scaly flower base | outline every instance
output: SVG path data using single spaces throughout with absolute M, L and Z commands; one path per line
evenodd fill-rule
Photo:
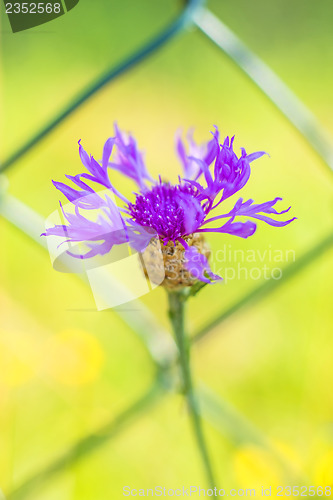
M 170 290 L 179 290 L 185 287 L 193 286 L 197 282 L 197 278 L 188 269 L 186 265 L 185 249 L 183 245 L 179 242 L 174 243 L 170 241 L 165 245 L 162 240 L 153 239 L 146 249 L 143 253 L 144 262 L 146 268 L 145 272 L 154 284 L 160 284 Z M 195 247 L 198 253 L 208 259 L 211 253 L 208 245 L 202 234 L 192 234 L 183 238 L 189 247 Z M 164 279 L 161 284 L 161 273 L 165 275 Z M 162 253 L 163 261 L 160 257 Z

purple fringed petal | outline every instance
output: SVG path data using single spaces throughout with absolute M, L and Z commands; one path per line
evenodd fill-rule
M 197 279 L 201 281 L 206 283 L 210 283 L 217 280 L 222 280 L 222 278 L 211 271 L 208 261 L 205 256 L 199 253 L 195 247 L 191 246 L 186 249 L 184 255 L 186 260 L 185 265 L 186 269 Z
M 252 199 L 247 200 L 246 202 L 242 203 L 242 199 L 239 199 L 237 203 L 240 203 L 239 208 L 237 207 L 241 214 L 250 214 L 248 213 L 256 214 L 260 212 L 269 213 L 280 215 L 289 211 L 291 207 L 288 208 L 279 212 L 273 207 L 278 201 L 282 201 L 282 197 L 277 197 L 272 200 L 261 204 L 254 204 Z M 236 208 L 236 204 L 234 208 Z
M 219 138 L 219 132 L 217 127 L 215 125 L 215 132 L 213 133 L 213 139 L 205 143 L 198 144 L 194 141 L 193 134 L 193 130 L 190 130 L 187 135 L 188 147 L 188 152 L 179 132 L 176 137 L 176 151 L 183 167 L 185 177 L 192 180 L 196 179 L 204 172 L 204 168 L 209 166 L 214 160 L 218 152 L 219 146 L 218 142 Z
M 108 238 L 108 234 L 107 236 L 106 234 L 105 239 L 102 243 L 87 243 L 87 246 L 91 249 L 86 253 L 84 254 L 80 253 L 78 254 L 67 250 L 67 254 L 74 258 L 81 259 L 85 259 L 92 258 L 98 255 L 102 256 L 110 252 L 114 244 L 114 242 Z
M 249 179 L 251 171 L 250 163 L 267 153 L 261 151 L 247 155 L 245 149 L 241 147 L 241 156 L 238 158 L 233 149 L 234 136 L 231 139 L 227 136 L 215 155 L 214 176 L 207 172 L 207 168 L 203 168 L 201 164 L 201 172 L 205 173 L 206 187 L 202 186 L 197 188 L 200 194 L 202 200 L 208 200 L 208 211 L 218 206 L 223 201 L 242 189 L 246 184 Z M 219 201 L 215 203 L 215 198 L 220 195 Z
M 188 234 L 195 233 L 199 227 L 200 227 L 204 220 L 205 215 L 199 200 L 193 195 L 190 197 L 186 196 L 182 196 L 182 192 L 178 190 L 178 204 L 183 210 L 183 224 L 182 222 L 183 230 L 183 235 Z
M 189 178 L 195 178 L 199 171 L 199 167 L 196 168 L 194 172 L 193 171 L 192 166 L 188 159 L 184 142 L 182 141 L 181 136 L 180 134 L 177 134 L 176 139 L 176 151 L 180 160 L 181 164 L 182 164 L 185 176 Z
M 54 236 L 63 237 L 63 242 L 69 242 L 76 243 L 81 242 L 86 244 L 91 249 L 85 254 L 76 254 L 68 252 L 71 255 L 78 258 L 89 258 L 98 254 L 103 255 L 112 249 L 113 245 L 118 245 L 129 241 L 128 230 L 123 219 L 120 214 L 119 210 L 114 204 L 110 198 L 106 197 L 101 211 L 96 221 L 89 220 L 81 214 L 77 205 L 75 207 L 75 213 L 70 213 L 66 212 L 60 203 L 63 215 L 68 224 L 59 225 L 46 229 L 44 236 Z
M 128 135 L 121 131 L 115 123 L 114 127 L 115 131 L 115 137 L 114 139 L 117 150 L 114 159 L 108 163 L 108 166 L 119 171 L 136 182 L 142 190 L 146 187 L 145 182 L 146 180 L 153 181 L 147 170 L 144 161 L 142 152 L 138 149 L 137 144 L 133 136 Z
M 87 185 L 80 181 L 78 177 L 66 176 L 71 180 L 81 187 L 83 189 L 80 191 L 70 187 L 63 183 L 55 181 L 52 181 L 53 185 L 72 203 L 77 206 L 81 208 L 88 209 L 94 209 L 99 208 L 103 205 L 101 199 L 95 191 Z
M 139 252 L 143 252 L 146 248 L 152 239 L 153 238 L 158 238 L 156 231 L 152 228 L 148 227 L 144 227 L 130 221 L 128 228 L 128 233 L 129 243 L 131 247 L 135 250 Z
M 128 204 L 128 200 L 118 191 L 113 187 L 108 176 L 108 165 L 115 141 L 113 138 L 109 138 L 104 145 L 102 162 L 102 166 L 95 160 L 93 156 L 89 156 L 82 146 L 79 140 L 79 153 L 82 163 L 88 171 L 90 173 L 82 173 L 74 176 L 66 175 L 66 177 L 78 186 L 81 190 L 77 190 L 61 182 L 52 181 L 56 188 L 62 192 L 71 203 L 81 208 L 88 209 L 94 209 L 99 208 L 103 205 L 100 198 L 94 189 L 81 180 L 86 179 L 99 184 L 110 190 L 124 202 Z
M 115 144 L 115 140 L 114 138 L 110 138 L 105 142 L 103 150 L 102 163 L 102 167 L 105 172 L 107 171 L 108 166 L 112 152 L 114 144 Z
M 277 227 L 282 227 L 287 225 L 297 219 L 298 218 L 294 217 L 293 218 L 286 221 L 277 221 L 268 217 L 261 215 L 255 214 L 257 215 L 252 215 L 250 216 L 256 219 L 261 220 L 272 226 Z
M 44 233 L 41 233 L 41 236 L 57 236 L 64 237 L 68 238 L 67 230 L 67 226 L 65 225 L 56 225 L 54 226 L 46 229 Z
M 247 160 L 249 163 L 261 157 L 267 153 L 263 151 L 259 151 L 261 152 L 256 152 L 249 155 L 247 155 Z
M 53 185 L 71 202 L 73 203 L 77 199 L 92 193 L 92 189 L 90 188 L 84 191 L 79 191 L 72 188 L 61 182 L 56 181 L 52 180 Z
M 216 125 L 214 126 L 215 130 L 215 131 L 210 133 L 214 136 L 213 137 L 209 142 L 208 141 L 206 154 L 203 160 L 208 166 L 210 166 L 216 157 L 219 151 L 219 131 L 217 126 Z
M 104 159 L 107 155 L 109 148 L 111 155 L 113 145 L 109 139 L 104 147 L 103 158 L 103 162 L 102 166 L 95 160 L 93 156 L 89 156 L 82 146 L 80 141 L 78 142 L 79 146 L 79 153 L 82 163 L 91 175 L 85 177 L 87 178 L 106 187 L 106 188 L 110 188 L 111 186 L 107 171 L 107 165 L 105 165 Z
M 212 232 L 225 233 L 243 238 L 245 239 L 251 236 L 255 233 L 257 227 L 255 223 L 250 221 L 242 222 L 233 222 L 233 219 L 231 219 L 222 226 L 217 228 L 210 228 L 200 229 L 196 232 Z
M 66 177 L 71 180 L 77 185 L 83 189 L 80 191 L 74 189 L 61 182 L 53 181 L 52 182 L 57 189 L 61 191 L 68 200 L 74 205 L 80 208 L 89 210 L 98 209 L 102 208 L 106 202 L 99 196 L 99 194 L 86 184 L 79 179 L 85 174 L 80 174 L 76 176 L 71 176 L 67 175 Z
M 248 221 L 245 223 L 234 222 L 234 219 L 239 216 L 245 216 L 261 220 L 272 226 L 278 227 L 282 227 L 287 225 L 297 218 L 295 217 L 286 221 L 277 221 L 262 214 L 274 214 L 279 215 L 288 212 L 290 208 L 278 212 L 274 207 L 275 204 L 283 198 L 278 197 L 270 201 L 260 204 L 255 204 L 251 198 L 244 203 L 241 197 L 236 203 L 233 209 L 229 213 L 221 215 L 205 220 L 204 225 L 205 225 L 224 218 L 230 218 L 228 222 L 219 228 L 211 228 L 199 229 L 198 232 L 225 232 L 246 238 L 254 233 L 256 228 L 256 224 L 252 222 Z
M 246 216 L 258 219 L 263 221 L 273 226 L 278 227 L 282 227 L 290 223 L 297 218 L 295 217 L 286 221 L 277 221 L 266 216 L 262 215 L 262 213 L 267 214 L 274 214 L 279 215 L 287 212 L 291 209 L 289 208 L 280 212 L 279 212 L 273 207 L 277 202 L 283 199 L 278 197 L 270 201 L 260 204 L 254 204 L 253 200 L 249 200 L 243 203 L 240 198 L 232 211 L 228 214 L 233 214 L 233 217 L 238 216 Z

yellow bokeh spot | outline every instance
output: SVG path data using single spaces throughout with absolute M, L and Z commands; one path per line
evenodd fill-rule
M 10 387 L 18 386 L 24 384 L 32 378 L 34 374 L 31 366 L 27 363 L 20 359 L 5 346 L 1 345 L 0 350 L 0 384 Z
M 31 347 L 27 342 L 25 342 L 24 334 L 10 331 L 6 332 L 2 331 L 0 333 L 0 385 L 8 387 L 15 387 L 24 384 L 33 378 L 34 374 L 34 359 Z
M 233 462 L 236 479 L 239 485 L 245 488 L 255 488 L 261 491 L 261 487 L 275 486 L 281 483 L 281 476 L 279 468 L 270 453 L 253 445 L 249 445 L 238 449 L 234 456 Z
M 279 454 L 281 458 L 289 470 L 289 472 L 296 476 L 301 476 L 303 472 L 302 471 L 302 467 L 303 465 L 301 457 L 296 449 L 290 444 L 283 441 L 274 441 L 273 444 L 275 449 Z
M 104 354 L 101 346 L 98 340 L 92 335 L 85 331 L 72 329 L 63 331 L 54 337 L 49 342 L 48 351 L 48 359 L 45 368 L 49 376 L 58 382 L 70 386 L 77 386 L 87 384 L 93 382 L 99 377 L 104 361 Z
M 331 491 L 331 496 L 333 496 L 333 449 L 331 449 L 324 454 L 318 462 L 315 471 L 315 482 L 317 486 L 331 486 L 332 490 Z

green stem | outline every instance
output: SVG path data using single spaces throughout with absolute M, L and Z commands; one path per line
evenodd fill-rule
M 199 406 L 193 386 L 190 364 L 190 355 L 189 342 L 185 333 L 184 322 L 184 313 L 186 297 L 182 291 L 168 292 L 169 302 L 169 314 L 179 351 L 179 360 L 182 376 L 184 392 L 188 403 L 192 424 L 198 447 L 209 485 L 213 490 L 216 485 L 208 452 L 206 443 L 203 432 Z

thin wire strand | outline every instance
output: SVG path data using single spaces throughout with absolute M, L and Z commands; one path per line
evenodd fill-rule
M 149 309 L 145 307 L 142 303 L 136 301 L 137 308 L 134 315 L 119 306 L 113 311 L 135 332 L 141 340 L 152 360 L 158 366 L 163 367 L 173 361 L 177 356 L 177 349 L 171 336 L 165 332 Z M 0 215 L 12 224 L 24 234 L 30 238 L 40 246 L 47 250 L 46 238 L 39 236 L 44 230 L 45 221 L 41 216 L 28 206 L 13 196 L 8 194 L 1 195 L 1 181 L 6 176 L 0 176 Z M 118 286 L 117 282 L 114 278 L 109 280 L 109 286 L 117 290 Z M 77 277 L 82 278 L 80 274 L 76 274 Z M 124 285 L 119 284 L 119 289 Z
M 329 167 L 333 171 L 333 157 L 332 140 L 313 114 L 304 104 L 274 72 L 270 67 L 266 64 L 244 44 L 232 30 L 228 27 L 217 17 L 205 7 L 201 7 L 194 12 L 194 23 L 201 31 L 206 36 L 227 55 L 233 60 L 236 64 L 251 80 L 271 101 L 277 108 L 302 135 Z
M 83 459 L 88 455 L 96 451 L 113 438 L 117 436 L 131 422 L 134 417 L 136 418 L 153 405 L 160 397 L 164 388 L 159 377 L 157 378 L 151 387 L 145 394 L 126 409 L 101 428 L 79 440 L 73 445 L 61 456 L 44 469 L 30 477 L 14 490 L 7 495 L 7 500 L 20 500 L 30 495 L 34 490 L 59 473 Z
M 258 302 L 260 299 L 265 298 L 274 291 L 312 263 L 326 252 L 333 247 L 333 232 L 331 233 L 323 239 L 295 262 L 287 266 L 282 272 L 282 278 L 278 280 L 271 279 L 265 282 L 254 290 L 252 290 L 228 309 L 220 314 L 196 333 L 192 338 L 192 342 L 198 342 L 208 335 L 215 328 L 230 317 L 245 307 Z

